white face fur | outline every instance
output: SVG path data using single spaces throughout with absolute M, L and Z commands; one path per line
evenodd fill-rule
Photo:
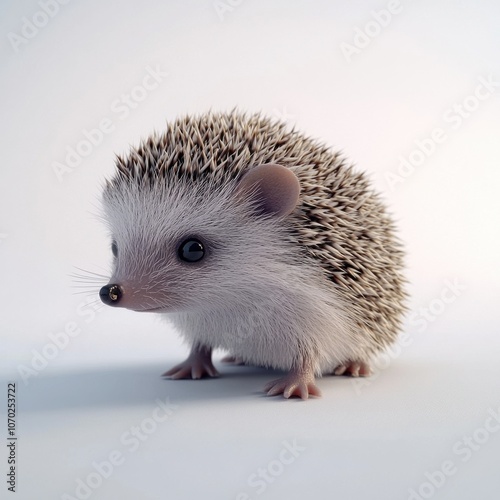
M 273 280 L 282 281 L 287 268 L 300 260 L 299 249 L 291 243 L 284 216 L 293 210 L 297 202 L 299 191 L 298 181 L 290 171 L 276 165 L 264 165 L 255 168 L 241 180 L 218 189 L 206 181 L 199 181 L 156 179 L 153 184 L 122 181 L 107 188 L 103 197 L 104 215 L 111 233 L 114 259 L 110 283 L 118 285 L 123 295 L 115 305 L 139 311 L 172 312 L 226 308 L 230 305 L 246 300 L 272 286 Z

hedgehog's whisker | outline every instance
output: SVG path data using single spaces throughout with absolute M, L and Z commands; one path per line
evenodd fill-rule
M 75 268 L 85 274 L 81 275 L 84 276 L 91 276 L 107 279 L 109 278 L 109 275 L 106 275 L 83 269 L 76 266 L 74 266 Z
M 72 295 L 86 295 L 89 297 L 94 297 L 95 295 L 95 293 L 89 290 L 77 290 L 79 291 L 74 291 L 73 290 Z M 97 294 L 97 291 L 96 292 Z
M 99 283 L 103 283 L 103 279 L 93 278 L 88 278 L 83 276 L 79 276 L 73 275 L 71 277 L 73 282 L 78 283 L 84 283 L 86 284 L 91 283 L 89 284 L 95 283 L 97 286 Z

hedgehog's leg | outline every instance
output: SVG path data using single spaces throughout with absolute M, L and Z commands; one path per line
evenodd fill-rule
M 363 376 L 371 376 L 371 368 L 367 362 L 359 361 L 348 361 L 340 365 L 336 368 L 333 373 L 335 375 L 350 375 L 354 377 Z
M 247 364 L 243 359 L 243 358 L 236 356 L 228 355 L 221 359 L 222 363 L 234 364 L 232 365 L 242 366 Z
M 195 344 L 191 349 L 191 351 L 188 357 L 184 362 L 177 365 L 163 374 L 162 376 L 174 379 L 199 379 L 205 377 L 215 377 L 219 375 L 212 362 L 211 358 L 212 352 L 211 348 Z
M 279 379 L 274 380 L 265 385 L 265 390 L 268 396 L 273 396 L 283 394 L 284 397 L 288 399 L 292 396 L 297 396 L 303 399 L 308 399 L 309 396 L 321 396 L 321 392 L 315 383 L 314 371 L 310 363 L 305 363 L 300 369 L 293 369 L 285 376 Z

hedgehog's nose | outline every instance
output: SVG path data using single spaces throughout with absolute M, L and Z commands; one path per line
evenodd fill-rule
M 116 284 L 109 284 L 104 286 L 100 290 L 99 295 L 101 299 L 104 304 L 113 306 L 118 304 L 123 294 L 122 290 L 120 286 Z

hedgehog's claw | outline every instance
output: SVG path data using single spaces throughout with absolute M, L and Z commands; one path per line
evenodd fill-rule
M 366 376 L 370 376 L 372 372 L 369 364 L 361 361 L 350 361 L 338 366 L 333 373 L 335 375 L 350 375 L 353 377 Z

